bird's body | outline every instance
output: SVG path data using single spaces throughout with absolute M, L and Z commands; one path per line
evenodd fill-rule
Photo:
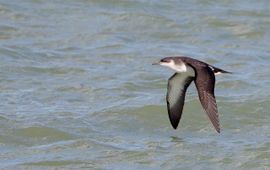
M 167 107 L 171 124 L 176 129 L 182 116 L 182 112 L 184 104 L 186 91 L 193 80 L 197 88 L 200 101 L 204 109 L 213 125 L 218 133 L 220 133 L 220 126 L 217 106 L 214 93 L 215 83 L 215 74 L 226 73 L 230 73 L 201 61 L 192 58 L 186 57 L 168 57 L 161 59 L 159 63 L 153 63 L 168 67 L 172 69 L 177 73 L 170 77 L 168 81 L 166 101 L 167 101 Z

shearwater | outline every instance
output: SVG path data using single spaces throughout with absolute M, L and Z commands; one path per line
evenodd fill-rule
M 219 116 L 215 96 L 214 92 L 215 84 L 215 75 L 223 73 L 231 73 L 198 60 L 188 57 L 180 56 L 175 57 L 167 57 L 162 59 L 158 62 L 152 65 L 159 65 L 168 67 L 174 70 L 176 73 L 171 76 L 168 80 L 166 102 L 167 100 L 167 108 L 169 116 L 170 121 L 174 129 L 176 129 L 180 121 L 182 114 L 185 98 L 186 91 L 193 80 L 196 86 L 201 104 L 213 125 L 217 132 L 220 133 L 220 127 Z

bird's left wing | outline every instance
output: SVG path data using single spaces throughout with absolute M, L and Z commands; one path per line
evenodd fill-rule
M 184 74 L 180 73 L 175 73 L 174 75 L 170 77 L 168 81 L 167 92 L 166 101 L 167 99 L 167 108 L 170 120 L 171 123 L 174 129 L 176 129 L 178 125 L 181 118 L 183 108 L 184 104 L 186 91 L 188 87 L 194 78 Z

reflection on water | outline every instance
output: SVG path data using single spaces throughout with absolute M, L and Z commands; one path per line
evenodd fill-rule
M 184 2 L 156 1 L 116 1 L 112 2 L 91 0 L 68 1 L 6 1 L 0 0 L 0 148 L 0 169 L 77 169 L 81 168 L 96 169 L 270 169 L 270 154 L 269 150 L 270 144 L 269 85 L 270 81 L 269 60 L 270 15 L 267 0 L 257 1 L 228 1 L 216 2 L 192 0 Z M 165 99 L 167 78 L 174 73 L 164 68 L 154 67 L 150 64 L 164 57 L 173 55 L 185 55 L 194 57 L 235 73 L 231 75 L 222 75 L 217 77 L 216 94 L 220 115 L 222 131 L 220 135 L 216 133 L 200 105 L 194 85 L 189 88 L 182 119 L 177 130 L 173 130 L 168 119 Z
M 171 142 L 176 143 L 183 143 L 184 141 L 184 139 L 182 138 L 180 138 L 176 136 L 171 136 Z

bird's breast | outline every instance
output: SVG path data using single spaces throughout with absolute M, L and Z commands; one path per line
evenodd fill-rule
M 190 66 L 183 63 L 184 64 L 178 65 L 174 65 L 174 68 L 173 68 L 177 73 L 181 73 L 186 75 L 188 76 L 195 77 L 195 73 L 194 69 Z

